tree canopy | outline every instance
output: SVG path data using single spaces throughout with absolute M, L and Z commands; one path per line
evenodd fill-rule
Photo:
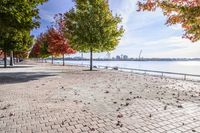
M 38 28 L 39 26 L 39 12 L 38 5 L 48 0 L 0 0 L 0 47 L 5 53 L 11 51 L 17 50 L 17 51 L 21 50 L 25 50 L 29 49 L 32 41 L 32 36 L 30 35 L 30 31 L 34 28 Z
M 50 28 L 48 31 L 48 51 L 53 55 L 58 56 L 66 54 L 71 54 L 75 53 L 75 49 L 74 51 L 71 47 L 70 49 L 70 46 L 67 40 L 59 31 L 54 28 Z
M 36 41 L 34 45 L 30 54 L 31 57 L 35 57 L 46 58 L 50 56 L 51 54 L 48 49 L 48 33 L 46 32 L 44 33 L 42 33 L 38 36 Z
M 63 61 L 64 59 L 64 55 L 67 54 L 74 54 L 76 51 L 71 48 L 69 44 L 68 39 L 64 37 L 63 28 L 64 25 L 63 24 L 64 21 L 63 20 L 62 14 L 56 14 L 54 18 L 55 19 L 55 23 L 45 32 L 41 34 L 37 37 L 36 42 L 32 49 L 31 54 L 30 52 L 31 57 L 36 57 L 45 58 L 50 56 L 51 54 L 52 58 L 54 56 L 63 56 Z
M 45 32 L 40 34 L 37 38 L 35 43 L 31 51 L 30 56 L 31 57 L 42 58 L 46 58 L 52 55 L 53 56 L 58 56 L 66 54 L 74 54 L 76 51 L 71 48 L 67 40 L 59 31 L 52 27 L 48 29 L 49 30 Z
M 39 27 L 39 10 L 37 6 L 48 0 L 17 0 L 19 1 L 11 0 L 0 0 L 0 20 L 1 30 L 7 30 L 10 28 L 14 28 L 20 30 L 22 29 L 31 30 L 34 28 Z
M 162 9 L 164 15 L 167 16 L 167 20 L 166 24 L 168 25 L 181 24 L 185 32 L 183 36 L 185 38 L 187 38 L 194 42 L 200 40 L 200 1 L 198 0 L 147 0 L 144 2 L 138 2 L 139 10 L 137 11 L 146 11 L 144 10 L 151 11 L 155 11 L 158 7 Z
M 117 45 L 123 32 L 124 31 L 122 27 L 119 28 L 119 23 L 121 22 L 121 18 L 118 16 L 113 16 L 111 10 L 110 12 L 109 6 L 107 0 L 75 0 L 75 8 L 70 10 L 69 12 L 65 13 L 65 34 L 69 40 L 72 47 L 76 49 L 77 50 L 85 52 L 89 52 L 91 48 L 96 52 L 100 52 L 109 51 L 113 50 Z

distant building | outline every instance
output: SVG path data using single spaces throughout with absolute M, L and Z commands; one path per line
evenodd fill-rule
M 116 57 L 116 60 L 120 60 L 121 58 L 118 54 Z
M 123 55 L 123 59 L 126 60 L 128 59 L 128 56 L 127 55 Z

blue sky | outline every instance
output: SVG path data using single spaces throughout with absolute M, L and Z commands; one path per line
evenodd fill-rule
M 192 43 L 188 40 L 182 38 L 183 31 L 179 25 L 172 26 L 168 27 L 165 25 L 166 17 L 165 18 L 160 10 L 158 10 L 155 12 L 137 12 L 137 5 L 136 7 L 137 0 L 109 0 L 110 8 L 113 12 L 113 14 L 120 14 L 123 20 L 122 24 L 125 29 L 125 32 L 118 46 L 115 50 L 111 52 L 111 56 L 114 56 L 124 54 L 128 55 L 130 57 L 138 57 L 140 50 L 143 50 L 142 56 L 145 57 L 200 57 L 200 42 Z M 72 0 L 49 0 L 48 2 L 40 6 L 40 10 L 41 24 L 40 28 L 33 30 L 31 34 L 37 35 L 46 30 L 48 25 L 50 25 L 53 20 L 54 14 L 58 13 L 62 13 L 67 11 L 73 7 L 73 3 Z M 106 57 L 106 53 L 102 53 L 100 54 L 95 54 L 95 57 Z M 89 56 L 86 53 L 85 56 Z M 74 55 L 78 56 L 79 54 Z

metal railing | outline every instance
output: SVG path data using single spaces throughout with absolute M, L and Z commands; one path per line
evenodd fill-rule
M 157 76 L 162 77 L 160 78 L 167 77 L 177 79 L 189 80 L 196 81 L 200 81 L 200 75 L 194 74 L 179 73 L 173 72 L 160 71 L 152 70 L 138 69 L 130 68 L 116 67 L 118 66 L 113 67 L 109 66 L 95 65 L 92 67 L 103 69 L 107 69 L 118 70 L 130 72 L 134 73 L 147 75 L 147 74 L 155 76 Z M 87 64 L 72 64 L 75 65 L 87 67 L 91 66 Z M 180 77 L 177 77 L 178 76 Z
M 160 71 L 150 70 L 139 69 L 129 68 L 117 67 L 103 66 L 99 65 L 98 68 L 111 69 L 115 70 L 119 70 L 133 72 L 139 72 L 141 74 L 149 74 L 153 75 L 152 73 L 157 74 L 156 76 L 166 77 L 177 78 L 174 76 L 168 76 L 170 75 L 174 75 L 183 77 L 180 79 L 189 80 L 193 79 L 192 80 L 196 79 L 200 80 L 200 75 L 194 74 L 179 73 L 171 72 Z M 194 78 L 190 78 L 190 79 L 187 77 L 194 77 Z

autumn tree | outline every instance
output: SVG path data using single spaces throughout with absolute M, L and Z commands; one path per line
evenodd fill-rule
M 1 49 L 0 52 L 0 58 L 3 54 L 3 51 Z
M 118 15 L 114 16 L 109 8 L 109 5 L 107 0 L 74 0 L 75 4 L 75 8 L 72 9 L 68 12 L 64 14 L 65 25 L 64 30 L 65 35 L 69 40 L 70 46 L 75 49 L 82 52 L 90 52 L 90 70 L 92 70 L 93 65 L 92 67 L 93 52 L 100 52 L 111 51 L 115 49 L 119 42 L 120 38 L 122 35 L 124 31 L 122 27 L 119 27 L 119 23 L 121 22 L 121 19 Z
M 40 52 L 40 46 L 38 42 L 36 42 L 33 46 L 29 55 L 30 58 L 39 58 Z
M 10 64 L 12 67 L 13 63 L 13 55 L 14 53 L 14 57 L 19 58 L 27 58 L 28 56 L 29 51 L 30 51 L 33 44 L 33 36 L 30 35 L 30 32 L 25 30 L 26 31 L 19 32 L 14 36 L 17 36 L 17 38 L 13 45 L 14 45 L 14 47 L 12 51 L 10 51 Z
M 52 64 L 53 62 L 53 56 L 58 56 L 62 55 L 63 57 L 63 67 L 65 64 L 64 59 L 64 55 L 66 54 L 70 55 L 68 54 L 74 54 L 76 51 L 71 48 L 68 41 L 64 36 L 64 29 L 63 31 L 64 25 L 64 16 L 60 13 L 61 14 L 56 14 L 54 18 L 55 21 L 51 28 L 49 28 L 48 33 L 48 49 L 49 51 L 52 55 Z
M 67 54 L 72 54 L 76 52 L 76 51 L 72 49 L 69 45 L 68 41 L 67 40 L 64 36 L 63 33 L 58 29 L 60 28 L 52 27 L 48 29 L 49 30 L 39 35 L 36 40 L 35 44 L 32 49 L 30 53 L 30 57 L 41 58 L 46 58 L 50 56 L 50 55 L 54 56 L 58 56 L 62 55 L 63 57 L 63 66 L 64 64 L 64 55 Z
M 181 24 L 185 32 L 183 35 L 184 38 L 188 38 L 189 39 L 193 42 L 200 40 L 200 0 L 147 0 L 144 2 L 138 2 L 139 10 L 137 11 L 155 11 L 157 7 L 158 8 L 161 8 L 163 12 L 164 15 L 167 16 L 167 20 L 166 24 L 168 25 Z
M 38 37 L 38 42 L 40 46 L 40 57 L 43 59 L 48 57 L 52 54 L 48 51 L 48 33 L 45 32 L 45 33 L 40 34 L 39 39 Z
M 51 54 L 48 50 L 48 34 L 46 31 L 45 33 L 41 33 L 37 38 L 35 43 L 30 53 L 30 57 L 34 58 L 32 57 L 42 58 L 42 60 L 45 58 L 49 57 Z
M 48 50 L 52 55 L 53 56 L 58 56 L 62 55 L 63 57 L 63 67 L 64 65 L 64 55 L 67 54 L 74 54 L 76 51 L 72 49 L 69 45 L 68 41 L 67 40 L 63 35 L 61 31 L 60 33 L 58 29 L 57 31 L 56 29 L 52 27 L 52 29 L 51 27 L 48 31 Z M 53 57 L 52 60 L 53 62 Z
M 7 53 L 15 49 L 16 47 L 15 43 L 19 41 L 18 38 L 20 35 L 17 34 L 24 31 L 30 32 L 33 28 L 35 28 L 39 27 L 39 16 L 38 5 L 41 4 L 47 0 L 22 0 L 18 1 L 14 0 L 1 0 L 0 3 L 0 49 L 2 49 L 4 52 L 4 67 L 8 66 L 7 65 L 6 60 L 7 56 L 6 58 Z

